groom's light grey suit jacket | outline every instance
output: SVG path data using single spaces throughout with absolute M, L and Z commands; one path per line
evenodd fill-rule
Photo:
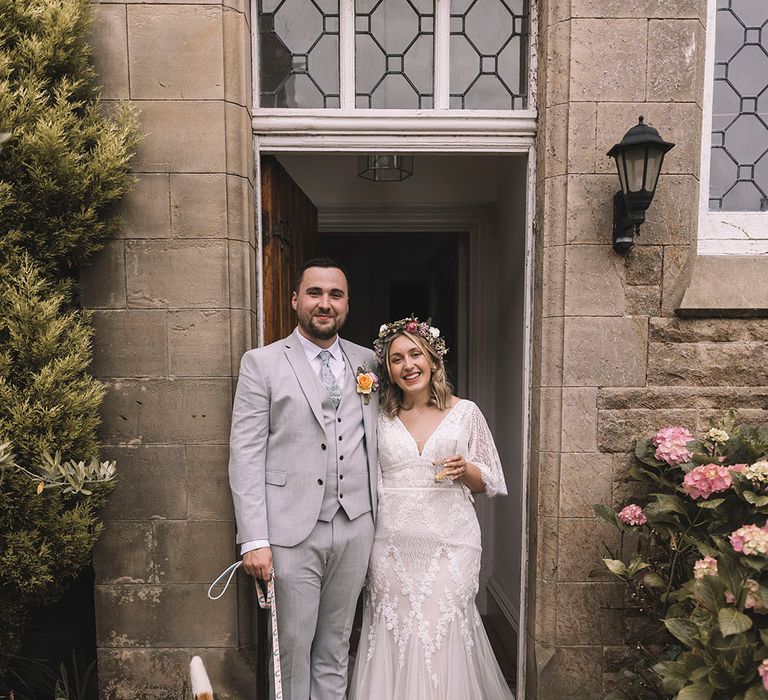
M 337 453 L 332 438 L 326 431 L 322 403 L 324 390 L 308 361 L 295 330 L 291 336 L 265 347 L 249 351 L 243 356 L 233 410 L 230 444 L 229 473 L 238 531 L 237 543 L 266 539 L 273 545 L 291 547 L 304 540 L 316 524 L 324 498 L 326 474 Z M 376 425 L 378 397 L 373 393 L 367 406 L 361 394 L 354 397 L 361 402 L 368 466 L 366 488 L 356 489 L 364 497 L 358 506 L 345 499 L 345 509 L 352 519 L 357 511 L 376 513 L 377 483 L 377 458 Z M 345 382 L 354 381 L 358 366 L 373 368 L 375 357 L 371 350 L 341 339 L 340 346 L 348 362 Z

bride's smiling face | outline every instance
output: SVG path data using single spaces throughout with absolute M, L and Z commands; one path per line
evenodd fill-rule
M 406 394 L 417 394 L 428 390 L 432 373 L 430 359 L 416 342 L 404 335 L 399 335 L 391 343 L 388 350 L 388 365 L 392 381 Z

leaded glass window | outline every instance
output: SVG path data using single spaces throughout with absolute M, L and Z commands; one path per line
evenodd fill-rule
M 340 106 L 339 73 L 339 0 L 259 0 L 259 35 L 260 103 L 262 107 L 311 107 L 331 108 Z
M 431 108 L 433 104 L 434 5 L 431 0 L 358 0 L 355 4 L 355 30 L 356 106 L 364 108 Z
M 768 2 L 764 0 L 718 0 L 716 13 L 714 81 L 710 167 L 709 206 L 710 211 L 768 211 Z
M 527 63 L 524 59 L 526 46 L 527 18 L 523 0 L 453 0 L 451 4 L 451 16 L 450 107 L 461 109 L 517 109 L 526 107 L 526 77 Z
M 260 107 L 372 109 L 433 109 L 510 110 L 527 109 L 528 73 L 528 0 L 259 0 L 258 46 Z

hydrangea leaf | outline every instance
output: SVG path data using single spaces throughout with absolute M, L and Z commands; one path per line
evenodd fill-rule
M 752 627 L 752 620 L 746 615 L 732 607 L 723 607 L 718 612 L 718 621 L 720 630 L 724 637 L 744 633 Z

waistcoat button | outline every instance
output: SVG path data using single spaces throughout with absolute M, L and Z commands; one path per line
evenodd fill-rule
M 326 451 L 327 447 L 325 443 L 321 443 L 321 449 Z
M 317 481 L 318 485 L 323 485 L 323 479 L 321 478 L 320 477 Z
M 343 480 L 343 475 L 341 474 L 339 474 L 339 480 Z
M 342 461 L 343 461 L 344 458 L 342 454 L 340 457 L 339 455 L 339 460 Z

